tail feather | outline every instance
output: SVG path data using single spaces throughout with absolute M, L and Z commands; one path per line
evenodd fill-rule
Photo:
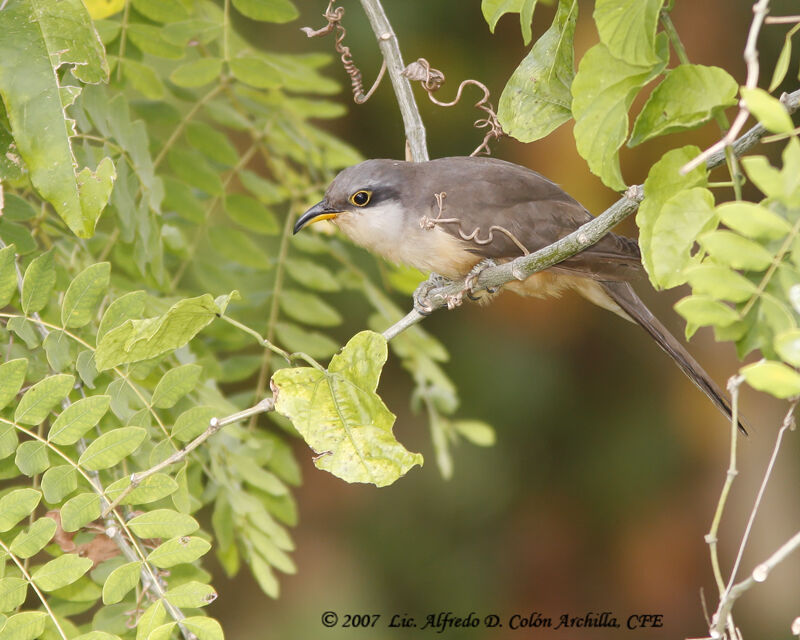
M 620 281 L 604 281 L 600 284 L 613 301 L 621 307 L 627 315 L 644 329 L 676 363 L 695 385 L 703 391 L 717 407 L 721 411 L 730 419 L 732 414 L 730 402 L 724 393 L 686 349 L 663 325 L 650 311 L 638 297 L 632 288 L 628 283 Z M 740 419 L 738 423 L 739 430 L 746 435 L 747 431 L 744 422 Z

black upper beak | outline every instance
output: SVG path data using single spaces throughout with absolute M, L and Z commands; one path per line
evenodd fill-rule
M 331 219 L 336 217 L 341 211 L 333 209 L 327 205 L 325 200 L 322 200 L 306 211 L 297 221 L 292 232 L 295 234 L 307 225 L 320 220 Z

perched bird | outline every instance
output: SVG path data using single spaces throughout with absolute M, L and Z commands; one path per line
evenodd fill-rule
M 388 260 L 462 280 L 487 258 L 501 264 L 550 245 L 592 219 L 588 211 L 560 187 L 534 171 L 506 161 L 484 157 L 449 157 L 418 163 L 384 159 L 369 160 L 340 171 L 327 190 L 324 198 L 296 221 L 295 234 L 308 224 L 329 218 L 354 242 Z M 533 274 L 525 280 L 509 282 L 503 287 L 522 295 L 540 297 L 557 296 L 571 288 L 590 301 L 640 325 L 666 351 L 690 379 L 730 418 L 731 406 L 723 392 L 684 347 L 645 306 L 628 282 L 643 271 L 637 241 L 610 232 L 594 245 L 544 271 Z

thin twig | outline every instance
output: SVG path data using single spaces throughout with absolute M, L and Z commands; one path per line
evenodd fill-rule
M 788 15 L 786 16 L 775 16 L 773 17 L 769 16 L 764 19 L 765 24 L 789 24 L 800 23 L 800 15 Z
M 157 464 L 147 469 L 134 473 L 130 477 L 130 485 L 104 510 L 103 517 L 112 511 L 146 478 L 186 458 L 190 453 L 218 431 L 225 426 L 248 418 L 254 415 L 274 410 L 275 402 L 271 396 L 263 399 L 254 406 L 223 418 L 212 418 L 206 430 L 185 446 Z
M 747 523 L 731 573 L 728 584 L 722 596 L 716 613 L 712 619 L 714 624 L 711 630 L 712 635 L 716 633 L 722 634 L 723 629 L 727 626 L 734 600 L 756 583 L 765 581 L 769 573 L 777 564 L 800 544 L 800 532 L 785 544 L 765 562 L 758 565 L 753 571 L 750 578 L 734 586 L 734 581 L 744 553 L 756 517 L 764 494 L 772 473 L 786 431 L 794 428 L 795 424 L 794 412 L 798 402 L 796 398 L 791 404 L 779 430 L 774 447 Z
M 523 280 L 534 273 L 548 268 L 582 251 L 597 242 L 617 224 L 636 211 L 644 196 L 642 185 L 629 187 L 624 196 L 601 214 L 558 241 L 526 256 L 521 256 L 510 262 L 484 269 L 474 283 L 473 291 L 498 287 L 513 280 Z M 446 305 L 446 300 L 464 290 L 464 281 L 451 281 L 431 289 L 428 299 L 433 311 Z M 752 148 L 767 132 L 760 122 L 732 143 L 734 154 L 740 155 Z M 414 309 L 402 319 L 385 330 L 383 334 L 388 340 L 427 317 Z M 800 107 L 800 88 L 792 93 L 784 95 L 782 101 L 791 114 Z M 726 162 L 724 148 L 708 157 L 706 165 L 709 170 Z
M 407 140 L 413 161 L 420 162 L 429 160 L 427 148 L 425 127 L 415 101 L 409 80 L 401 74 L 405 67 L 397 38 L 394 33 L 382 6 L 380 0 L 362 0 L 360 1 L 378 41 L 396 96 L 403 120 Z
M 754 16 L 750 28 L 744 51 L 744 58 L 747 68 L 746 88 L 753 89 L 757 87 L 759 75 L 759 66 L 757 44 L 758 36 L 769 9 L 769 0 L 759 0 L 753 7 Z M 681 173 L 685 175 L 705 162 L 715 153 L 722 151 L 734 142 L 749 116 L 749 112 L 743 100 L 741 100 L 739 111 L 730 128 L 720 140 L 681 168 Z
M 734 480 L 738 473 L 736 463 L 736 455 L 738 439 L 738 409 L 739 387 L 745 379 L 741 376 L 733 376 L 728 383 L 728 388 L 731 398 L 731 440 L 728 470 L 709 531 L 704 538 L 709 547 L 709 549 L 713 573 L 721 598 L 725 591 L 725 583 L 720 568 L 717 547 L 719 526 L 725 507 L 730 490 Z

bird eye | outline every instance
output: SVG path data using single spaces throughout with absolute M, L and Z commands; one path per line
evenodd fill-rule
M 357 206 L 362 207 L 366 206 L 370 202 L 371 198 L 371 192 L 366 190 L 359 190 L 353 194 L 350 198 L 351 203 Z

